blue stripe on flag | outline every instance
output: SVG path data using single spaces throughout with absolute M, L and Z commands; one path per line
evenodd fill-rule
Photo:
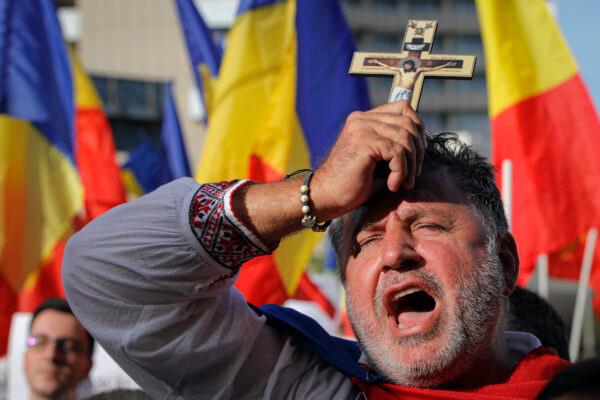
M 216 77 L 219 72 L 222 55 L 220 50 L 213 41 L 211 33 L 198 10 L 191 0 L 177 0 L 176 4 L 189 56 L 192 62 L 196 75 L 198 64 L 206 64 L 208 67 L 212 76 Z
M 45 0 L 0 0 L 0 113 L 31 122 L 55 146 L 74 163 L 73 143 L 74 139 L 74 104 L 72 80 L 68 55 L 61 33 L 53 2 Z
M 247 11 L 258 8 L 286 1 L 287 0 L 241 0 L 238 9 L 237 14 L 238 16 Z
M 191 176 L 189 164 L 187 157 L 181 129 L 172 92 L 172 84 L 168 83 L 166 90 L 160 146 L 157 146 L 148 139 L 142 139 L 140 143 L 130 154 L 129 161 L 122 167 L 132 171 L 137 181 L 145 193 L 149 193 L 160 186 L 180 177 Z
M 312 168 L 316 168 L 334 142 L 341 127 L 349 113 L 358 110 L 366 110 L 370 108 L 367 86 L 365 78 L 349 76 L 348 71 L 355 47 L 353 37 L 343 15 L 339 2 L 330 0 L 297 1 L 296 27 L 297 31 L 297 80 L 296 107 L 310 152 Z
M 168 168 L 164 155 L 160 149 L 156 147 L 147 139 L 142 139 L 140 143 L 130 154 L 129 161 L 122 167 L 124 170 L 129 169 L 132 171 L 138 183 L 145 193 L 149 193 L 157 188 L 162 184 L 170 181 L 168 174 Z
M 166 90 L 161 137 L 162 144 L 164 148 L 167 164 L 170 175 L 170 180 L 182 177 L 187 177 L 191 176 L 191 172 L 186 152 L 181 129 L 173 96 L 172 89 L 172 83 L 169 83 Z

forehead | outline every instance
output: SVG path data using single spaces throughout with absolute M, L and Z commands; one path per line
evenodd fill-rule
M 402 189 L 395 194 L 384 189 L 370 201 L 363 213 L 362 217 L 356 221 L 358 230 L 364 225 L 384 218 L 392 209 L 398 209 L 403 211 L 425 213 L 429 212 L 444 213 L 450 213 L 459 208 L 464 211 L 468 204 L 466 194 L 458 184 L 454 176 L 444 166 L 431 170 L 424 170 L 421 176 L 417 179 L 413 190 Z
M 31 335 L 38 335 L 43 334 L 48 336 L 57 338 L 62 337 L 67 337 L 79 339 L 85 342 L 86 340 L 86 332 L 82 326 L 72 314 L 50 309 L 47 309 L 38 314 L 31 326 Z

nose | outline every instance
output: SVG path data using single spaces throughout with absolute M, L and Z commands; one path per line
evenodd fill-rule
M 415 249 L 415 245 L 414 238 L 410 230 L 401 220 L 394 210 L 388 216 L 385 228 L 385 232 L 383 238 L 383 245 L 382 268 L 387 269 L 392 269 L 408 271 L 418 268 L 422 265 L 423 259 Z
M 63 350 L 57 345 L 56 341 L 50 341 L 45 347 L 43 351 L 44 357 L 46 357 L 56 363 L 64 361 L 65 357 L 65 354 Z

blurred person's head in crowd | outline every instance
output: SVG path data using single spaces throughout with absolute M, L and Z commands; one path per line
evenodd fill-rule
M 85 400 L 152 400 L 152 398 L 143 391 L 138 389 L 139 390 L 131 389 L 117 389 L 109 391 L 103 392 L 87 397 Z
M 555 309 L 545 300 L 530 290 L 517 286 L 509 298 L 510 306 L 510 311 L 509 330 L 527 332 L 531 333 L 538 337 L 543 345 L 553 350 L 562 358 L 569 360 L 567 336 L 565 323 Z
M 27 340 L 27 349 L 24 359 L 24 368 L 30 391 L 31 400 L 46 399 L 67 399 L 74 398 L 78 384 L 87 377 L 91 368 L 94 339 L 85 329 L 76 318 L 66 300 L 56 298 L 45 301 L 34 311 Z
M 559 373 L 549 382 L 538 396 L 537 400 L 585 400 L 600 399 L 600 358 L 593 358 L 595 359 L 584 360 L 576 363 L 564 369 Z

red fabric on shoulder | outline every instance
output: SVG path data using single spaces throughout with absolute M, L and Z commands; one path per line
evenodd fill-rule
M 528 354 L 520 361 L 506 383 L 489 385 L 465 390 L 450 390 L 415 388 L 389 384 L 372 384 L 361 382 L 357 378 L 352 379 L 353 383 L 361 389 L 369 400 L 394 400 L 401 399 L 405 400 L 438 399 L 472 399 L 495 400 L 522 399 L 534 399 L 551 378 L 571 363 L 555 355 L 545 347 L 539 347 Z

